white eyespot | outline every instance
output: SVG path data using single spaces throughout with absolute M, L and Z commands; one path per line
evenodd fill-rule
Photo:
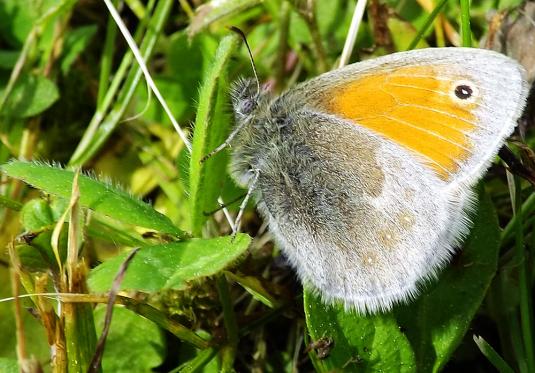
M 479 90 L 474 82 L 467 80 L 459 80 L 452 83 L 451 89 L 451 96 L 455 102 L 464 103 L 471 103 L 475 101 L 479 96 Z

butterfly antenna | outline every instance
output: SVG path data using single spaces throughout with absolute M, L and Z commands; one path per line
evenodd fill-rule
M 242 39 L 247 49 L 255 78 L 257 86 L 257 95 L 261 94 L 260 93 L 260 85 L 258 76 L 257 72 L 252 53 L 245 34 L 242 30 L 237 27 L 231 25 L 230 30 L 231 30 L 239 35 Z

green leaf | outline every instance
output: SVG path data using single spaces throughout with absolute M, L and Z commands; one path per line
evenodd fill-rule
M 31 30 L 39 19 L 53 7 L 62 1 L 60 0 L 44 0 L 40 1 L 30 0 L 2 0 L 0 3 L 0 35 L 14 47 L 18 47 L 23 44 Z
M 160 232 L 182 236 L 183 232 L 172 224 L 170 220 L 164 215 L 159 213 L 150 206 L 116 187 L 99 181 L 85 175 L 80 175 L 79 179 L 80 197 L 80 205 L 126 223 L 156 230 Z M 40 163 L 32 162 L 13 161 L 0 166 L 2 171 L 11 177 L 19 179 L 37 188 L 66 199 L 70 197 L 74 172 L 57 167 Z
M 200 236 L 203 224 L 207 219 L 205 213 L 214 210 L 217 206 L 217 198 L 220 192 L 224 178 L 226 159 L 226 153 L 221 152 L 201 163 L 201 159 L 225 140 L 231 122 L 225 113 L 228 111 L 227 100 L 226 70 L 230 59 L 240 40 L 237 35 L 233 34 L 224 38 L 217 49 L 213 64 L 207 74 L 200 91 L 198 108 L 192 142 L 192 150 L 189 173 L 189 183 L 191 214 L 191 225 L 193 234 Z
M 482 192 L 477 212 L 473 218 L 474 225 L 468 238 L 465 243 L 464 248 L 442 274 L 438 283 L 431 286 L 426 293 L 419 297 L 414 303 L 405 307 L 401 307 L 397 310 L 399 323 L 404 329 L 415 351 L 419 371 L 439 371 L 447 362 L 467 331 L 471 321 L 478 309 L 496 272 L 500 238 L 498 223 L 495 211 L 488 195 Z
M 59 94 L 56 85 L 50 80 L 41 75 L 24 74 L 17 82 L 7 101 L 7 104 L 2 113 L 0 113 L 19 118 L 24 118 L 36 115 L 48 109 L 52 104 L 58 100 Z M 3 90 L 2 88 L 0 95 L 2 95 Z
M 349 29 L 355 6 L 355 2 L 343 0 L 332 0 L 330 1 L 317 1 L 315 5 L 316 9 L 316 15 L 318 27 L 324 41 L 325 48 L 333 54 L 337 54 L 341 53 L 340 46 L 343 45 Z M 356 45 L 362 46 L 364 40 L 362 40 L 365 35 L 367 27 L 363 24 L 358 34 L 358 38 Z
M 25 230 L 30 231 L 36 231 L 41 229 L 44 227 L 52 225 L 54 223 L 54 219 L 52 211 L 48 202 L 41 199 L 33 199 L 24 204 L 24 205 L 20 212 L 20 216 L 21 222 Z
M 2 334 L 0 341 L 0 355 L 4 361 L 0 360 L 0 373 L 10 372 L 10 369 L 4 371 L 5 363 L 9 369 L 11 359 L 15 360 L 17 357 L 17 338 L 16 325 L 13 301 L 0 303 L 0 330 Z M 47 361 L 50 357 L 50 347 L 47 342 L 47 337 L 42 323 L 29 312 L 22 312 L 21 314 L 24 325 L 24 335 L 28 356 L 34 356 L 40 361 Z M 10 272 L 9 268 L 0 265 L 0 299 L 8 298 L 13 296 Z M 21 299 L 23 310 L 27 307 L 33 307 L 33 304 L 27 300 Z M 15 372 L 19 372 L 17 365 L 14 366 L 17 367 Z
M 26 202 L 20 212 L 20 220 L 27 236 L 26 243 L 16 246 L 20 260 L 24 268 L 30 271 L 45 271 L 51 268 L 57 270 L 57 260 L 51 245 L 51 240 L 52 232 L 57 221 L 67 208 L 68 204 L 67 200 L 60 198 L 54 198 L 52 201 L 35 198 Z M 62 262 L 65 260 L 67 251 L 67 229 L 65 228 L 60 234 L 58 245 L 59 249 L 60 258 Z
M 146 244 L 141 234 L 131 226 L 117 221 L 101 214 L 95 214 L 88 222 L 86 233 L 91 238 L 107 242 L 111 242 L 115 245 L 122 245 L 130 247 L 142 246 Z
M 269 293 L 262 283 L 257 277 L 251 276 L 244 276 L 235 274 L 230 272 L 226 272 L 226 275 L 229 279 L 238 283 L 248 292 L 256 299 L 264 304 L 270 308 L 276 308 L 279 304 L 275 297 Z
M 66 35 L 63 47 L 63 52 L 61 64 L 61 71 L 65 76 L 68 72 L 72 64 L 83 50 L 85 49 L 97 31 L 97 25 L 89 25 L 87 26 L 80 27 L 71 31 Z
M 152 368 L 159 366 L 163 361 L 165 349 L 165 343 L 163 335 L 157 326 L 152 322 L 144 318 L 127 309 L 120 307 L 115 307 L 103 357 L 102 366 L 104 372 L 115 372 L 119 373 L 124 372 L 150 372 Z M 103 327 L 106 307 L 98 307 L 95 311 L 95 317 L 97 328 L 100 331 Z
M 230 236 L 210 239 L 193 239 L 186 241 L 154 246 L 143 247 L 130 263 L 128 270 L 121 284 L 121 289 L 154 292 L 164 289 L 171 289 L 182 290 L 186 288 L 187 282 L 214 275 L 234 263 L 247 249 L 251 238 L 245 234 L 238 234 L 233 242 Z M 122 254 L 111 259 L 92 270 L 89 279 L 89 285 L 92 291 L 97 292 L 108 291 L 119 268 L 127 254 Z
M 0 357 L 0 372 L 7 373 L 18 373 L 19 371 L 19 367 L 17 361 L 18 360 Z
M 0 50 L 0 68 L 3 69 L 12 69 L 15 65 L 19 57 L 20 53 L 19 51 L 4 50 Z
M 315 295 L 309 290 L 305 290 L 304 297 L 305 316 L 309 334 L 312 339 L 312 343 L 328 339 L 333 342 L 325 358 L 319 358 L 315 350 L 311 347 L 310 356 L 318 372 L 393 372 L 415 372 L 416 368 L 413 351 L 405 335 L 401 332 L 393 314 L 369 316 L 361 316 L 352 312 L 346 312 L 342 305 L 329 306 L 324 304 L 319 297 Z

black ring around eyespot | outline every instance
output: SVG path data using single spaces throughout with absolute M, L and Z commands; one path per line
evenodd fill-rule
M 473 89 L 470 86 L 463 84 L 456 86 L 454 93 L 459 99 L 465 100 L 471 97 L 473 93 Z

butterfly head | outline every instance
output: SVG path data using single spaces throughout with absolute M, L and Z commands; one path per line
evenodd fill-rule
M 257 112 L 257 110 L 267 99 L 268 93 L 264 90 L 259 90 L 257 82 L 253 79 L 240 79 L 234 83 L 231 92 L 232 102 L 237 121 L 249 120 L 247 119 L 254 117 Z

